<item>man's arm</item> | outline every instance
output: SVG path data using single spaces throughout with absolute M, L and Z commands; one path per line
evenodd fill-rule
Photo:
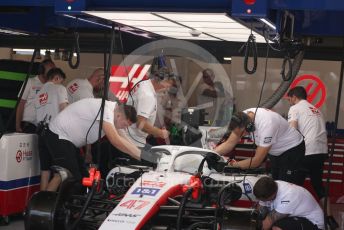
M 141 152 L 136 146 L 131 143 L 126 139 L 119 135 L 116 129 L 111 123 L 104 121 L 103 124 L 103 129 L 107 137 L 111 144 L 123 152 L 124 152 L 136 159 L 140 159 Z
M 169 137 L 169 133 L 168 131 L 164 129 L 160 129 L 158 128 L 153 126 L 145 117 L 138 115 L 137 118 L 137 122 L 136 124 L 139 129 L 140 129 L 144 132 L 152 135 L 155 137 L 159 137 L 164 139 L 168 139 Z
M 276 221 L 278 220 L 289 216 L 289 214 L 284 214 L 280 213 L 275 210 L 272 210 L 263 221 L 263 230 L 267 230 L 271 229 L 271 228 Z
M 264 147 L 258 146 L 255 152 L 255 154 L 253 158 L 249 158 L 241 161 L 235 162 L 231 165 L 242 169 L 255 168 L 259 167 L 269 152 L 271 148 L 271 146 L 267 147 Z
M 21 126 L 21 122 L 23 118 L 24 107 L 26 102 L 26 100 L 21 99 L 17 107 L 16 114 L 16 132 L 22 132 Z
M 288 122 L 290 123 L 289 124 L 290 126 L 296 128 L 294 129 L 298 129 L 298 125 L 297 121 L 293 120 Z
M 232 151 L 238 142 L 240 141 L 241 137 L 242 136 L 238 136 L 235 132 L 231 132 L 231 133 L 227 140 L 215 148 L 214 151 L 215 151 L 221 155 L 224 155 Z
M 68 102 L 64 102 L 64 103 L 59 104 L 59 110 L 60 112 L 68 106 Z

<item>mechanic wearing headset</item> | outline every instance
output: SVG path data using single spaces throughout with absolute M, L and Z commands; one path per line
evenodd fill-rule
M 306 150 L 304 163 L 304 167 L 307 171 L 310 177 L 312 186 L 314 189 L 323 207 L 325 200 L 325 189 L 322 182 L 323 167 L 325 159 L 328 157 L 328 152 L 327 135 L 324 118 L 323 117 L 321 111 L 316 108 L 310 103 L 307 100 L 307 92 L 302 86 L 298 86 L 289 90 L 287 94 L 291 106 L 288 115 L 288 121 L 291 126 L 299 130 L 303 135 L 305 140 Z M 335 229 L 339 227 L 338 224 L 331 214 L 330 203 L 328 199 L 327 208 L 327 223 L 330 225 L 331 229 Z
M 54 120 L 49 123 L 49 128 L 46 132 L 46 141 L 48 148 L 51 152 L 54 164 L 66 168 L 71 172 L 75 179 L 81 182 L 82 177 L 87 175 L 83 160 L 79 153 L 78 148 L 87 144 L 92 144 L 98 140 L 98 133 L 100 122 L 100 115 L 101 99 L 87 98 L 78 101 L 68 106 L 56 116 Z M 134 108 L 128 105 L 120 106 L 116 102 L 106 101 L 105 104 L 102 130 L 102 136 L 106 135 L 108 140 L 112 145 L 136 159 L 156 162 L 158 157 L 158 153 L 152 153 L 140 150 L 134 145 L 121 133 L 117 130 L 125 128 L 129 125 L 136 122 L 136 112 Z M 58 189 L 55 186 L 54 190 Z
M 168 142 L 169 135 L 169 131 L 163 128 L 161 129 L 154 126 L 157 114 L 157 92 L 161 90 L 165 90 L 171 87 L 172 83 L 167 80 L 161 80 L 158 76 L 154 75 L 153 78 L 140 82 L 133 90 L 129 96 L 127 104 L 134 106 L 137 112 L 137 123 L 130 125 L 126 131 L 126 134 L 133 143 L 138 147 L 143 148 L 146 144 L 146 139 L 149 134 L 155 137 L 164 139 Z
M 44 59 L 40 64 L 38 71 L 38 75 L 33 78 L 29 78 L 28 80 L 20 101 L 17 107 L 16 112 L 16 132 L 32 133 L 36 133 L 36 120 L 34 100 L 36 95 L 46 81 L 47 81 L 46 76 L 47 73 L 50 69 L 55 67 L 54 62 L 50 59 Z
M 291 229 L 296 230 L 317 230 L 324 229 L 324 215 L 322 210 L 317 202 L 311 194 L 303 187 L 283 181 L 275 181 L 269 177 L 262 177 L 254 184 L 253 193 L 259 201 L 259 209 L 262 210 L 267 209 L 267 213 L 266 217 L 262 216 L 261 218 L 264 218 L 262 222 L 262 230 L 287 230 Z
M 36 96 L 34 101 L 35 105 L 36 113 L 36 123 L 40 126 L 42 121 L 48 122 L 56 117 L 58 113 L 64 109 L 68 104 L 68 98 L 66 88 L 61 84 L 66 77 L 64 72 L 59 68 L 53 68 L 48 71 L 47 76 L 48 81 L 43 85 L 41 89 Z M 41 173 L 40 189 L 41 191 L 50 190 L 48 186 L 50 177 L 51 157 L 45 143 L 44 136 L 40 132 L 39 139 L 39 153 Z M 56 179 L 53 179 L 51 184 L 53 184 Z
M 84 98 L 94 98 L 93 90 L 99 91 L 102 87 L 104 83 L 104 69 L 102 68 L 98 68 L 93 71 L 93 73 L 86 79 L 82 79 L 78 78 L 71 81 L 67 84 L 68 98 L 70 103 L 73 103 Z
M 305 153 L 305 146 L 302 135 L 295 129 L 289 126 L 288 122 L 281 116 L 279 114 L 267 109 L 261 108 L 251 108 L 241 112 L 239 112 L 232 116 L 229 126 L 231 133 L 226 141 L 215 148 L 215 151 L 222 155 L 223 155 L 233 150 L 236 145 L 244 135 L 252 134 L 257 146 L 254 157 L 237 162 L 232 160 L 229 165 L 243 169 L 254 168 L 259 167 L 268 155 L 271 163 L 271 169 L 272 177 L 277 180 L 282 180 L 302 185 L 304 181 L 304 177 L 302 175 L 302 164 Z

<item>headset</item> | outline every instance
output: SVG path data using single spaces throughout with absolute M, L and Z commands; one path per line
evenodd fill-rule
M 231 123 L 233 121 L 240 127 L 244 127 L 247 132 L 254 132 L 255 130 L 255 126 L 254 122 L 250 121 L 249 116 L 246 114 L 244 115 L 240 118 L 238 115 L 234 114 L 233 114 L 231 119 Z

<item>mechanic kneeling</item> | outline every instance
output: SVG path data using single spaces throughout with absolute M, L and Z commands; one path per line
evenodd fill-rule
M 268 212 L 262 223 L 262 229 L 266 230 L 270 229 L 275 230 L 283 230 L 287 229 L 300 230 L 315 230 L 324 229 L 324 214 L 318 203 L 310 193 L 303 187 L 283 181 L 275 181 L 269 177 L 263 177 L 258 180 L 254 186 L 253 191 L 254 194 L 259 201 L 259 205 L 268 208 Z
M 87 176 L 87 172 L 85 167 L 83 158 L 80 156 L 78 148 L 87 144 L 91 144 L 97 141 L 100 121 L 100 115 L 101 99 L 90 98 L 86 98 L 72 104 L 58 114 L 54 120 L 50 124 L 45 137 L 48 148 L 53 158 L 53 164 L 63 167 L 69 170 L 77 181 L 81 181 L 82 177 Z M 106 135 L 111 144 L 122 151 L 137 159 L 143 159 L 147 161 L 156 162 L 157 158 L 154 154 L 140 150 L 134 145 L 123 135 L 116 129 L 123 129 L 136 122 L 136 110 L 131 106 L 126 105 L 120 106 L 115 102 L 105 101 L 104 115 L 102 129 L 102 136 Z

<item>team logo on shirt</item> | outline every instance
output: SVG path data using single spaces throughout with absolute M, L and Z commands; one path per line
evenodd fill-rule
M 44 94 L 40 94 L 39 97 L 39 101 L 40 105 L 43 105 L 47 103 L 48 99 L 48 94 L 46 93 L 42 93 Z
M 309 107 L 310 111 L 311 110 L 313 114 L 318 115 L 320 114 L 319 110 L 314 107 Z
M 265 137 L 264 140 L 265 145 L 266 144 L 271 143 L 272 139 L 272 137 Z
M 68 90 L 72 95 L 79 87 L 80 86 L 76 83 L 74 83 L 68 87 Z

